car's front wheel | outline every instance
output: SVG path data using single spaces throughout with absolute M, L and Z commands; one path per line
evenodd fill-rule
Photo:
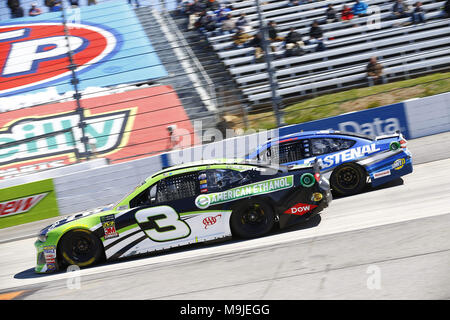
M 366 184 L 366 180 L 367 176 L 365 170 L 360 166 L 354 163 L 345 163 L 334 169 L 332 174 L 330 178 L 331 189 L 335 192 L 341 195 L 346 196 L 356 194 L 362 191 Z
M 64 235 L 58 246 L 59 255 L 62 266 L 75 265 L 81 267 L 85 267 L 93 265 L 101 261 L 103 257 L 103 247 L 100 240 L 93 234 L 90 231 L 82 229 L 76 229 L 78 230 L 73 230 Z
M 262 236 L 269 232 L 272 228 L 274 224 L 274 212 L 270 205 L 264 202 L 252 201 L 245 201 L 233 210 L 231 217 L 231 227 L 233 234 L 243 238 L 254 238 Z

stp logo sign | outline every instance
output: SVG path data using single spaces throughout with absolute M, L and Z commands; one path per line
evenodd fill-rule
M 66 39 L 62 23 L 49 22 L 45 23 L 13 24 L 0 26 L 0 95 L 9 95 L 32 89 L 36 87 L 45 87 L 60 82 L 71 75 L 71 71 L 68 69 L 69 61 L 67 54 L 69 45 L 73 55 L 74 62 L 77 66 L 77 72 L 98 66 L 98 63 L 114 51 L 117 43 L 115 36 L 110 32 L 100 27 L 82 24 L 67 24 L 70 36 Z
M 298 203 L 289 209 L 284 212 L 284 213 L 289 214 L 300 215 L 300 216 L 305 214 L 313 209 L 317 207 L 317 205 L 313 205 L 309 204 Z

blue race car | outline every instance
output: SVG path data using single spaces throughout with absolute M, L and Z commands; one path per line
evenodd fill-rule
M 291 134 L 271 140 L 260 146 L 253 152 L 247 155 L 247 159 L 257 160 L 263 162 L 295 166 L 310 163 L 316 159 L 321 167 L 321 174 L 329 180 L 333 192 L 340 195 L 351 195 L 361 192 L 367 184 L 375 187 L 396 179 L 413 171 L 411 154 L 407 147 L 407 142 L 399 131 L 395 134 L 373 137 L 365 135 L 331 130 L 324 131 L 310 131 Z

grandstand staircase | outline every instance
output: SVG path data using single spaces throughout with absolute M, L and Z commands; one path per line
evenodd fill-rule
M 196 87 L 201 86 L 206 86 L 203 80 L 200 78 L 200 85 L 195 85 L 187 72 L 182 67 L 183 61 L 180 61 L 174 51 L 174 47 L 165 36 L 162 28 L 161 21 L 156 20 L 153 15 L 152 10 L 148 7 L 141 7 L 135 9 L 136 14 L 151 43 L 159 58 L 168 72 L 168 77 L 162 79 L 158 79 L 157 84 L 162 85 L 169 85 L 174 88 L 183 106 L 191 121 L 199 119 L 204 120 L 202 126 L 205 131 L 209 127 L 214 127 L 216 122 L 216 116 L 215 111 L 208 108 L 200 96 Z M 178 43 L 174 46 L 182 47 Z M 164 27 L 167 27 L 164 20 Z
M 232 77 L 223 63 L 206 38 L 197 30 L 187 30 L 188 20 L 186 16 L 178 14 L 175 10 L 170 14 L 178 29 L 181 30 L 185 39 L 206 73 L 213 83 L 217 101 L 219 114 L 222 115 L 235 115 L 233 116 L 243 117 L 242 125 L 245 126 L 245 117 L 248 107 L 240 89 L 236 85 Z

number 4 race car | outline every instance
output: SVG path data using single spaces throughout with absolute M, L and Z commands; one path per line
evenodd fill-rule
M 248 155 L 246 159 L 256 159 L 261 162 L 281 164 L 291 166 L 310 163 L 312 161 L 318 161 L 321 167 L 321 172 L 330 182 L 332 191 L 341 195 L 351 195 L 361 192 L 368 183 L 375 187 L 396 179 L 413 171 L 411 154 L 407 147 L 407 143 L 400 132 L 390 135 L 371 137 L 366 135 L 329 130 L 324 131 L 312 131 L 296 133 L 271 140 Z
M 112 260 L 180 246 L 234 236 L 245 238 L 259 237 L 267 234 L 275 224 L 282 228 L 308 219 L 320 213 L 332 199 L 328 181 L 320 176 L 318 164 L 310 164 L 290 169 L 284 166 L 269 166 L 234 160 L 217 161 L 186 164 L 165 169 L 149 177 L 131 193 L 109 210 L 92 213 L 80 214 L 63 219 L 41 230 L 35 245 L 37 252 L 37 264 L 34 270 L 39 273 L 52 272 L 70 265 L 90 266 L 104 260 Z

